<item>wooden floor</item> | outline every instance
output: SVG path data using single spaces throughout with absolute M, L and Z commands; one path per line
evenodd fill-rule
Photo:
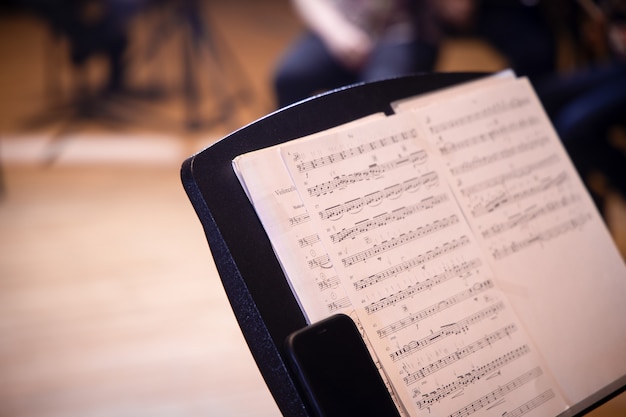
M 0 207 L 0 417 L 271 416 L 280 415 L 246 347 L 216 273 L 199 223 L 181 187 L 177 171 L 184 158 L 231 130 L 270 112 L 274 102 L 269 87 L 272 65 L 299 27 L 285 0 L 224 0 L 212 2 L 212 21 L 234 53 L 235 61 L 243 70 L 235 84 L 249 88 L 252 100 L 238 102 L 232 117 L 225 122 L 191 132 L 184 129 L 185 113 L 180 96 L 168 96 L 140 109 L 145 116 L 112 130 L 96 121 L 75 130 L 61 131 L 58 123 L 27 129 L 31 117 L 46 111 L 45 67 L 51 62 L 45 53 L 60 47 L 49 39 L 45 27 L 27 15 L 0 16 L 0 153 L 6 189 Z M 504 63 L 487 48 L 468 40 L 447 48 L 438 66 L 442 70 L 498 70 Z M 133 76 L 140 80 L 175 81 L 180 61 L 176 44 L 164 45 L 165 53 L 149 62 L 139 61 Z M 626 396 L 621 396 L 594 412 L 594 416 L 626 416 Z M 621 203 L 612 204 L 611 230 L 620 241 L 626 222 Z M 150 25 L 139 21 L 136 36 L 139 44 L 146 39 Z M 209 99 L 204 108 L 208 120 L 220 105 Z M 207 67 L 206 76 L 220 76 Z M 100 69 L 96 61 L 94 78 Z

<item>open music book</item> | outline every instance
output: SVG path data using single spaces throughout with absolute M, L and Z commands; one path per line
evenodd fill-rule
M 395 115 L 378 114 L 314 135 L 239 156 L 232 164 L 264 227 L 301 308 L 311 323 L 338 312 L 349 314 L 358 323 L 402 414 L 409 416 L 433 415 L 442 416 L 531 416 L 566 415 L 572 406 L 626 376 L 626 267 L 603 222 L 528 81 L 507 73 L 392 104 Z

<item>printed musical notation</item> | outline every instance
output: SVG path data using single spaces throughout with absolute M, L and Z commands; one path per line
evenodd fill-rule
M 569 194 L 571 195 L 566 195 L 557 200 L 550 201 L 545 204 L 538 207 L 533 205 L 523 212 L 512 216 L 504 221 L 494 223 L 486 230 L 482 230 L 481 235 L 485 238 L 492 238 L 502 233 L 527 224 L 533 220 L 552 213 L 572 205 L 580 201 L 580 195 Z
M 477 121 L 483 120 L 505 112 L 516 110 L 529 104 L 530 100 L 526 97 L 515 97 L 508 100 L 503 100 L 490 104 L 485 107 L 475 111 L 470 112 L 461 116 L 452 118 L 436 124 L 429 126 L 429 129 L 432 134 L 439 134 L 451 129 L 456 129 Z
M 482 409 L 487 408 L 494 405 L 498 405 L 504 397 L 517 389 L 541 376 L 543 372 L 538 366 L 528 372 L 501 386 L 484 396 L 459 410 L 453 413 L 448 417 L 467 417 Z M 503 416 L 521 416 L 534 409 L 554 397 L 554 393 L 550 388 L 536 397 L 510 412 L 503 413 Z
M 329 181 L 324 182 L 307 188 L 307 193 L 311 196 L 318 196 L 330 193 L 340 189 L 343 189 L 352 184 L 377 178 L 384 174 L 407 165 L 415 165 L 424 164 L 427 160 L 427 154 L 424 150 L 419 150 L 407 156 L 402 156 L 396 159 L 378 164 L 371 164 L 366 168 L 359 171 L 338 176 Z
M 368 249 L 342 259 L 342 263 L 346 266 L 350 266 L 358 262 L 364 262 L 373 257 L 378 256 L 401 245 L 407 244 L 417 239 L 425 237 L 458 223 L 459 219 L 457 215 L 452 215 L 446 218 L 436 220 L 432 223 L 421 226 L 414 230 L 410 230 L 397 237 L 394 237 L 389 240 L 373 246 Z
M 348 297 L 344 297 L 340 299 L 332 302 L 327 305 L 328 310 L 330 313 L 334 313 L 342 311 L 352 306 L 350 299 Z
M 384 338 L 407 327 L 415 324 L 420 321 L 439 313 L 479 294 L 493 287 L 493 283 L 489 281 L 475 283 L 472 288 L 467 289 L 457 293 L 443 300 L 441 300 L 421 310 L 411 314 L 391 324 L 380 329 L 376 332 L 379 338 Z
M 451 142 L 443 140 L 445 144 L 437 149 L 445 156 L 458 158 L 447 168 L 451 176 L 460 179 L 453 185 L 457 188 L 459 197 L 476 223 L 480 238 L 491 241 L 489 250 L 494 260 L 503 260 L 537 245 L 543 245 L 582 227 L 591 219 L 590 214 L 576 210 L 572 212 L 570 208 L 580 206 L 582 196 L 571 191 L 576 178 L 571 175 L 546 133 L 536 134 L 541 121 L 537 116 L 529 115 L 518 119 L 511 118 L 501 123 L 494 123 L 492 128 L 469 137 Z M 509 165 L 509 161 L 515 161 L 515 165 Z M 485 124 L 491 123 L 487 117 Z M 491 146 L 484 146 L 488 141 Z
M 509 335 L 517 330 L 516 326 L 511 324 L 494 332 L 459 349 L 455 352 L 433 362 L 422 368 L 408 374 L 403 379 L 407 386 L 419 381 L 427 376 L 455 363 L 456 362 L 485 348 L 489 347 L 498 341 L 508 337 Z
M 369 314 L 394 305 L 421 292 L 426 291 L 453 278 L 470 276 L 470 271 L 479 267 L 483 262 L 478 258 L 469 261 L 454 265 L 443 272 L 414 285 L 409 286 L 403 290 L 374 302 L 364 307 L 366 312 Z
M 450 172 L 454 175 L 461 175 L 476 169 L 482 168 L 500 161 L 511 158 L 521 153 L 534 150 L 548 144 L 548 137 L 539 137 L 541 138 L 529 141 L 526 141 L 514 146 L 505 148 L 487 155 L 476 156 L 467 162 L 464 162 L 454 167 L 450 168 Z
M 320 280 L 317 284 L 320 291 L 324 291 L 324 290 L 337 288 L 340 284 L 340 281 L 338 276 L 337 275 L 333 275 L 333 276 Z
M 504 308 L 503 302 L 499 302 L 464 318 L 453 324 L 447 325 L 438 331 L 431 334 L 419 340 L 414 340 L 408 343 L 401 348 L 393 352 L 389 355 L 392 361 L 396 362 L 403 358 L 444 339 L 449 336 L 456 335 L 467 332 L 472 325 L 492 317 Z
M 354 288 L 358 291 L 366 288 L 382 281 L 393 277 L 403 272 L 408 271 L 424 264 L 429 261 L 453 252 L 457 249 L 463 246 L 469 245 L 470 241 L 466 235 L 429 250 L 425 253 L 421 254 L 401 263 L 359 280 L 353 283 Z
M 501 259 L 520 251 L 533 245 L 547 242 L 568 232 L 582 227 L 586 223 L 591 220 L 591 216 L 588 212 L 583 214 L 573 217 L 561 223 L 543 230 L 521 239 L 513 241 L 493 250 L 492 254 L 495 259 Z
M 443 400 L 456 392 L 473 383 L 491 374 L 501 368 L 530 353 L 530 349 L 527 345 L 523 345 L 481 366 L 475 368 L 471 371 L 463 375 L 458 376 L 456 379 L 449 383 L 441 386 L 434 391 L 423 395 L 421 400 L 415 402 L 419 409 L 424 409 L 430 407 L 434 404 Z M 526 375 L 531 375 L 531 379 L 537 377 L 542 374 L 540 369 L 536 368 Z M 513 383 L 509 389 L 513 389 L 520 383 Z
M 469 196 L 504 184 L 509 181 L 520 178 L 527 177 L 535 171 L 557 163 L 559 159 L 556 155 L 551 155 L 539 161 L 534 161 L 527 165 L 517 169 L 512 170 L 468 187 L 462 188 L 461 193 L 465 196 Z
M 339 152 L 331 153 L 327 155 L 297 164 L 296 167 L 298 171 L 302 173 L 319 168 L 325 167 L 328 165 L 347 160 L 351 158 L 389 146 L 404 141 L 416 138 L 417 134 L 415 128 L 402 132 L 381 138 L 359 146 L 349 148 Z
M 490 263 L 484 260 L 491 253 L 478 245 L 478 238 L 492 237 L 492 245 L 499 250 L 512 241 L 508 233 L 575 202 L 575 193 L 542 198 L 567 188 L 571 173 L 561 169 L 562 156 L 550 148 L 550 138 L 538 129 L 543 120 L 533 114 L 515 115 L 532 101 L 517 95 L 511 100 L 492 101 L 473 109 L 451 112 L 442 110 L 441 117 L 422 117 L 433 121 L 414 128 L 416 119 L 412 114 L 399 115 L 394 130 L 411 134 L 394 140 L 377 127 L 357 129 L 345 134 L 333 134 L 314 142 L 295 143 L 282 149 L 283 158 L 316 232 L 300 236 L 299 247 L 309 250 L 308 266 L 318 271 L 325 267 L 328 278 L 315 280 L 319 289 L 328 290 L 337 280 L 348 296 L 334 298 L 325 304 L 328 311 L 337 311 L 350 300 L 367 337 L 401 398 L 415 405 L 412 412 L 450 399 L 436 412 L 444 415 L 480 404 L 483 409 L 501 404 L 487 397 L 495 388 L 537 365 L 531 343 L 496 282 Z M 310 241 L 326 249 L 327 255 L 309 248 Z M 526 392 L 516 407 L 533 399 Z M 415 391 L 428 390 L 429 394 L 410 397 Z M 460 395 L 471 384 L 472 396 Z M 484 124 L 482 129 L 474 129 L 475 122 Z M 428 144 L 420 139 L 427 132 Z M 478 228 L 473 221 L 482 221 Z
M 320 238 L 318 234 L 317 233 L 298 239 L 298 244 L 300 248 L 303 248 L 312 246 L 320 242 Z
M 543 392 L 529 401 L 525 403 L 511 411 L 502 414 L 503 417 L 520 417 L 536 409 L 550 400 L 556 397 L 555 393 L 552 389 L 548 389 Z
M 497 127 L 470 137 L 459 140 L 454 143 L 448 142 L 439 148 L 442 155 L 450 155 L 456 152 L 471 148 L 475 146 L 501 138 L 509 134 L 538 125 L 538 119 L 532 115 L 531 117 L 519 120 L 512 121 L 511 123 Z
M 387 226 L 394 222 L 404 219 L 408 217 L 433 208 L 442 203 L 446 202 L 448 198 L 446 194 L 439 195 L 427 198 L 416 204 L 409 206 L 397 208 L 391 212 L 380 214 L 372 218 L 357 222 L 355 226 L 343 229 L 340 231 L 331 235 L 331 239 L 333 243 L 339 243 L 344 240 L 350 238 L 354 239 L 358 235 L 374 230 L 378 228 Z
M 582 289 L 569 288 L 566 302 L 557 289 L 571 279 L 582 283 L 599 268 L 604 278 L 623 271 L 605 238 L 593 206 L 529 84 L 517 81 L 486 89 L 473 87 L 459 94 L 431 95 L 426 101 L 392 108 L 399 114 L 381 115 L 284 144 L 267 152 L 267 160 L 243 161 L 248 170 L 246 185 L 303 312 L 314 321 L 341 311 L 356 319 L 404 415 L 414 417 L 426 413 L 451 417 L 557 415 L 570 405 L 558 392 L 589 390 L 588 383 L 560 364 L 559 341 L 542 321 L 560 311 L 571 295 L 585 301 Z M 570 328 L 557 336 L 574 340 L 590 358 L 603 349 L 582 339 Z M 592 266 L 576 258 L 562 262 L 566 254 L 579 250 L 600 263 Z M 574 326 L 588 322 L 587 311 L 572 311 Z M 551 292 L 542 304 L 521 295 Z M 608 325 L 584 326 L 599 339 Z M 562 277 L 551 277 L 558 266 Z M 615 301 L 612 294 L 602 293 L 604 298 Z M 579 359 L 582 353 L 566 353 Z M 612 345 L 623 343 L 613 337 Z
M 315 258 L 308 261 L 309 268 L 312 269 L 320 268 L 324 269 L 328 269 L 332 268 L 332 263 L 328 254 L 324 254 L 320 256 Z
M 358 198 L 339 205 L 333 206 L 318 213 L 322 220 L 339 220 L 344 214 L 357 213 L 361 212 L 363 208 L 369 206 L 371 207 L 379 205 L 384 199 L 396 199 L 405 192 L 414 192 L 422 186 L 436 185 L 438 182 L 438 175 L 432 171 L 423 175 L 386 188 L 383 190 L 368 194 L 363 197 Z M 423 210 L 445 201 L 447 195 L 443 194 L 435 197 L 430 197 L 424 200 L 418 205 L 413 206 L 415 210 Z
M 307 222 L 310 221 L 310 217 L 308 213 L 301 213 L 288 219 L 290 226 L 295 227 Z
M 507 191 L 504 191 L 492 199 L 484 203 L 479 203 L 474 206 L 471 211 L 473 216 L 477 217 L 485 215 L 503 207 L 517 203 L 562 185 L 567 179 L 567 174 L 561 173 L 554 178 L 546 178 L 540 181 L 539 184 L 533 185 L 518 192 L 511 193 Z

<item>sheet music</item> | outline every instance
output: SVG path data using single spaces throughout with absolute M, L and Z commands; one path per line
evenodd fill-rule
M 401 410 L 408 415 L 556 415 L 625 375 L 626 267 L 529 84 L 506 74 L 393 104 L 399 115 L 379 116 L 237 158 L 233 163 L 265 228 L 297 298 L 311 323 L 339 311 L 351 315 L 359 326 Z
M 505 297 L 495 284 L 495 277 L 447 182 L 444 168 L 417 128 L 415 115 L 407 113 L 324 136 L 312 141 L 285 144 L 281 148 L 283 158 L 311 218 L 371 343 L 404 405 L 413 416 L 426 415 L 484 416 L 506 413 L 521 415 L 556 415 L 567 407 L 535 347 Z
M 626 268 L 602 221 L 527 80 L 521 79 L 475 91 L 469 95 L 429 106 L 414 113 L 425 129 L 422 133 L 428 138 L 438 157 L 445 161 L 445 175 L 498 277 L 498 282 L 514 305 L 561 386 L 568 402 L 573 403 L 589 396 L 626 373 L 624 330 L 626 326 Z M 563 349 L 566 345 L 577 349 Z
M 246 158 L 239 162 L 241 170 L 248 170 L 252 164 L 255 172 L 265 172 L 264 176 L 251 176 L 245 180 L 251 185 L 249 189 L 252 200 L 266 213 L 281 213 L 280 217 L 269 219 L 265 216 L 260 217 L 267 233 L 273 238 L 273 248 L 281 260 L 281 265 L 287 276 L 299 278 L 289 280 L 308 322 L 315 322 L 332 314 L 342 312 L 350 315 L 352 309 L 349 299 L 339 284 L 337 275 L 305 208 L 288 175 L 276 167 L 282 167 L 282 160 L 278 147 L 264 154 L 259 158 Z M 264 186 L 268 180 L 272 184 L 271 188 L 258 186 L 254 183 L 262 182 Z M 260 194 L 261 190 L 265 190 L 264 196 Z
M 233 166 L 271 241 L 274 249 L 295 295 L 308 322 L 312 323 L 337 313 L 352 315 L 353 308 L 349 299 L 341 286 L 336 272 L 322 243 L 306 209 L 285 166 L 278 146 L 270 148 L 266 148 L 237 157 L 233 162 Z M 371 120 L 383 118 L 384 114 L 375 114 L 337 127 L 329 131 L 345 129 Z M 319 134 L 315 134 L 296 140 L 300 142 L 314 140 Z
M 425 106 L 440 102 L 449 99 L 454 99 L 463 94 L 474 91 L 487 88 L 497 84 L 510 82 L 516 78 L 514 71 L 507 69 L 502 71 L 480 78 L 457 85 L 452 86 L 416 96 L 403 99 L 392 102 L 391 106 L 395 113 L 399 113 L 407 111 L 412 111 Z
M 233 167 L 271 240 L 273 248 L 279 260 L 294 294 L 308 322 L 313 323 L 334 314 L 341 313 L 351 316 L 360 330 L 367 346 L 396 405 L 403 416 L 407 414 L 377 357 L 349 298 L 344 290 L 336 271 L 302 200 L 283 161 L 279 146 L 266 148 L 237 157 L 233 162 Z M 384 114 L 374 114 L 319 134 L 314 134 L 291 142 L 300 143 L 313 140 L 332 131 L 338 131 L 373 120 L 384 118 Z

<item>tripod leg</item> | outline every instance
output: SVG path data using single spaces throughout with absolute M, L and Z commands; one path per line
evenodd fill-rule
M 193 57 L 195 54 L 195 49 L 192 41 L 186 40 L 188 41 L 184 41 L 183 47 L 184 85 L 184 91 L 186 110 L 186 125 L 188 129 L 194 130 L 200 128 L 200 120 L 198 108 L 199 106 L 199 94 L 197 85 L 193 71 L 194 62 L 193 61 Z
M 4 173 L 4 169 L 2 163 L 1 156 L 2 156 L 0 152 L 0 154 L 0 200 L 4 199 L 6 196 L 6 186 Z

